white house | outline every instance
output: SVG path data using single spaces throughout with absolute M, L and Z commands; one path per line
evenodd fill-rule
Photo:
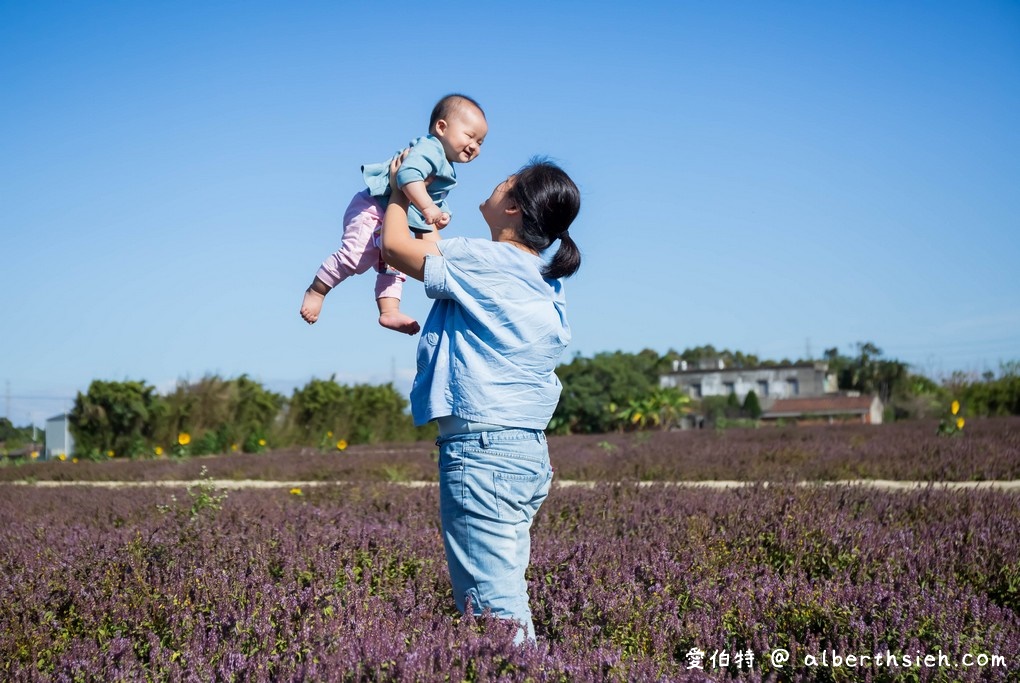
M 839 392 L 836 374 L 828 372 L 828 364 L 824 362 L 806 362 L 767 367 L 737 368 L 726 368 L 721 360 L 699 363 L 695 369 L 682 361 L 674 361 L 674 372 L 660 376 L 660 386 L 678 388 L 696 401 L 705 397 L 734 395 L 741 404 L 752 389 L 756 394 L 763 412 L 761 419 L 767 422 L 787 421 L 799 423 L 814 423 L 859 422 L 867 424 L 882 424 L 883 405 L 877 396 L 864 396 L 854 392 Z
M 828 364 L 824 362 L 811 362 L 765 367 L 741 368 L 725 368 L 721 360 L 710 367 L 689 368 L 684 361 L 674 361 L 674 372 L 660 376 L 660 387 L 676 387 L 696 400 L 710 396 L 723 396 L 734 394 L 741 403 L 750 391 L 754 390 L 763 409 L 775 399 L 834 394 L 838 391 L 836 375 L 828 372 Z
M 49 418 L 46 422 L 45 432 L 46 438 L 46 445 L 44 459 L 55 458 L 62 454 L 69 456 L 73 454 L 74 450 L 73 438 L 70 432 L 68 414 L 62 414 Z

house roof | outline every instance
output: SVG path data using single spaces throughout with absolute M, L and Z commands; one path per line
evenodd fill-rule
M 863 414 L 869 412 L 875 398 L 871 396 L 858 396 L 832 395 L 829 396 L 776 399 L 767 411 L 763 412 L 763 417 L 779 417 L 801 415 L 822 415 Z
M 667 376 L 686 375 L 705 375 L 721 373 L 751 373 L 761 371 L 775 371 L 799 369 L 811 369 L 828 372 L 828 364 L 820 361 L 804 361 L 800 362 L 771 365 L 743 366 L 726 366 L 722 368 L 712 367 L 703 368 L 699 367 L 689 367 L 685 370 L 679 370 L 662 373 Z

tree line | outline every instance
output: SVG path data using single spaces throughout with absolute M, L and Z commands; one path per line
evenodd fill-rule
M 336 382 L 334 376 L 327 380 L 313 379 L 293 392 L 290 398 L 269 390 L 247 375 L 228 380 L 211 374 L 196 382 L 179 382 L 174 391 L 160 396 L 154 387 L 142 381 L 92 381 L 86 393 L 78 393 L 68 419 L 77 452 L 92 458 L 173 454 L 195 455 L 234 452 L 258 452 L 271 448 L 310 446 L 322 449 L 346 448 L 346 444 L 427 439 L 431 430 L 415 428 L 407 411 L 408 403 L 390 384 L 378 385 L 359 384 L 350 386 Z
M 330 380 L 313 379 L 287 397 L 269 390 L 247 375 L 229 379 L 210 374 L 195 382 L 180 381 L 174 390 L 162 395 L 144 381 L 93 381 L 86 392 L 78 394 L 68 418 L 78 453 L 97 458 L 179 453 L 200 454 L 237 451 L 256 452 L 270 448 L 303 447 L 330 449 L 351 444 L 435 439 L 435 426 L 414 427 L 406 399 L 391 384 L 350 386 Z M 659 388 L 659 376 L 672 371 L 676 361 L 722 360 L 727 368 L 769 367 L 803 361 L 772 360 L 706 345 L 661 354 L 646 349 L 637 353 L 607 352 L 588 357 L 578 355 L 555 370 L 564 388 L 549 427 L 550 433 L 565 434 L 672 428 L 692 411 L 713 424 L 757 419 L 762 410 L 753 391 L 739 404 L 735 396 L 706 397 L 697 402 L 675 389 Z M 934 417 L 944 412 L 950 401 L 960 401 L 970 416 L 1020 415 L 1020 362 L 1002 363 L 998 373 L 987 372 L 978 377 L 957 372 L 941 383 L 911 371 L 907 364 L 885 356 L 873 342 L 861 342 L 847 355 L 832 347 L 822 354 L 841 389 L 879 395 L 886 407 L 887 420 Z M 14 428 L 7 419 L 0 419 L 0 441 L 22 440 L 32 428 Z
M 867 341 L 856 343 L 851 351 L 844 353 L 837 347 L 826 349 L 821 359 L 762 359 L 754 355 L 707 345 L 688 348 L 681 352 L 672 349 L 661 355 L 650 349 L 635 353 L 614 352 L 600 353 L 589 358 L 578 356 L 556 369 L 564 388 L 549 430 L 558 433 L 599 433 L 624 429 L 646 428 L 647 424 L 630 420 L 627 413 L 612 408 L 637 404 L 658 405 L 665 414 L 674 414 L 675 399 L 659 388 L 659 376 L 673 371 L 674 362 L 685 361 L 694 368 L 701 361 L 723 361 L 725 368 L 747 368 L 770 367 L 820 360 L 827 363 L 829 372 L 835 374 L 839 390 L 879 396 L 885 406 L 885 421 L 938 417 L 954 399 L 959 401 L 970 416 L 1020 415 L 1020 361 L 1001 363 L 999 371 L 976 375 L 957 372 L 940 383 L 911 369 L 908 363 L 886 356 L 876 344 Z M 708 396 L 684 406 L 685 411 L 693 411 L 710 423 L 722 424 L 756 419 L 762 414 L 758 396 L 751 391 L 741 403 L 736 396 Z M 671 426 L 666 419 L 656 419 L 653 424 Z

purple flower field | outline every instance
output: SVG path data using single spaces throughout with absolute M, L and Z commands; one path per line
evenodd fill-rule
M 225 500 L 203 490 L 196 498 L 175 489 L 0 486 L 0 679 L 14 681 L 604 681 L 764 681 L 1007 681 L 1020 672 L 1020 505 L 1016 492 L 930 488 L 895 493 L 848 486 L 793 487 L 778 484 L 726 490 L 608 483 L 591 488 L 555 487 L 535 523 L 530 585 L 539 646 L 515 649 L 509 624 L 481 617 L 461 618 L 454 609 L 438 531 L 437 489 L 366 482 L 308 489 L 298 496 L 283 489 L 231 491 Z M 880 665 L 846 663 L 889 652 Z M 789 662 L 771 659 L 780 647 L 790 652 Z
M 960 439 L 938 436 L 936 421 L 915 421 L 876 426 L 858 425 L 775 427 L 723 431 L 647 432 L 550 438 L 550 454 L 559 480 L 629 481 L 722 480 L 765 481 L 871 479 L 931 481 L 971 481 L 1020 479 L 1020 418 L 971 419 Z M 262 454 L 237 454 L 200 458 L 89 462 L 56 462 L 0 467 L 0 481 L 34 480 L 94 481 L 189 480 L 197 478 L 203 466 L 214 479 L 257 479 L 287 481 L 399 481 L 436 479 L 435 446 L 427 442 L 353 446 L 342 452 L 321 453 L 314 449 L 291 449 Z

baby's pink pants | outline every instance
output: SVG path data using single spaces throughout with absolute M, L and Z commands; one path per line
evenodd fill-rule
M 343 216 L 344 229 L 341 247 L 324 261 L 316 274 L 317 278 L 332 288 L 351 275 L 363 273 L 374 266 L 377 272 L 375 290 L 376 298 L 390 297 L 400 299 L 405 275 L 387 266 L 382 259 L 380 245 L 380 234 L 384 213 L 383 206 L 365 190 L 355 195 Z

